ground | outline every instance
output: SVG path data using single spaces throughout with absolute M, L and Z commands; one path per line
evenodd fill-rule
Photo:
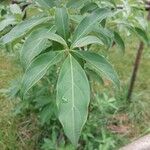
M 11 112 L 13 108 L 14 104 L 14 102 L 9 99 L 8 98 L 5 94 L 4 94 L 8 87 L 11 80 L 16 77 L 19 71 L 17 65 L 15 67 L 15 61 L 13 57 L 8 54 L 4 54 L 3 52 L 0 52 L 0 146 L 2 150 L 5 150 L 7 146 L 8 149 L 12 147 L 15 147 L 16 143 L 16 135 L 15 130 L 16 132 L 15 124 L 12 122 L 14 121 L 11 115 Z

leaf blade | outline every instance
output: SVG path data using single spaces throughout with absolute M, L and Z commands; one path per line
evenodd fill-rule
M 66 59 L 61 69 L 57 85 L 57 103 L 59 114 L 59 119 L 62 125 L 67 136 L 74 145 L 77 145 L 81 130 L 87 119 L 89 100 L 90 102 L 90 89 L 88 81 L 84 71 L 77 61 L 71 55 L 66 58 Z M 82 80 L 82 83 L 78 82 Z
M 82 7 L 87 0 L 75 0 L 77 1 L 73 0 L 69 0 L 69 1 L 66 6 L 68 7 L 66 8 L 78 8 Z
M 24 75 L 22 80 L 21 91 L 21 92 L 24 96 L 29 90 L 31 88 L 44 76 L 49 68 L 53 65 L 57 63 L 61 60 L 62 56 L 62 52 L 49 52 L 44 54 L 43 54 L 36 58 L 30 65 L 27 69 Z
M 74 53 L 75 53 L 80 57 L 87 61 L 90 65 L 92 65 L 93 68 L 104 75 L 110 80 L 118 87 L 120 87 L 120 84 L 117 73 L 114 70 L 111 64 L 102 56 L 98 54 L 86 51 L 74 51 Z
M 141 39 L 142 40 L 147 44 L 150 44 L 149 39 L 146 32 L 140 28 L 136 27 L 134 29 L 136 33 Z
M 77 41 L 77 40 L 81 38 L 87 34 L 92 31 L 92 26 L 93 28 L 94 24 L 101 21 L 107 17 L 111 14 L 111 11 L 108 9 L 104 8 L 100 8 L 98 9 L 88 16 L 83 19 L 77 27 L 74 33 L 72 41 L 73 43 Z
M 23 65 L 26 67 L 30 64 L 33 59 L 44 50 L 46 49 L 48 45 L 47 46 L 47 42 L 48 40 L 44 38 L 42 40 L 41 36 L 44 36 L 46 33 L 55 31 L 54 28 L 54 27 L 53 25 L 50 29 L 46 28 L 43 27 L 39 29 L 32 32 L 31 33 L 28 37 L 23 45 L 22 49 L 21 50 L 20 59 Z
M 42 7 L 47 9 L 51 8 L 55 6 L 55 4 L 54 0 L 33 0 L 35 1 Z
M 66 40 L 68 39 L 69 35 L 69 20 L 67 10 L 64 8 L 58 8 L 56 9 L 55 22 L 57 30 L 57 33 L 61 36 Z
M 66 47 L 67 47 L 67 44 L 65 40 L 60 36 L 54 33 L 50 32 L 46 34 L 42 37 L 40 38 L 47 38 L 48 39 L 59 43 Z
M 95 25 L 94 30 L 93 28 L 94 33 L 98 36 L 97 37 L 101 39 L 105 45 L 109 48 L 113 45 L 112 44 L 114 38 L 114 34 L 109 30 L 108 29 L 98 25 Z
M 7 27 L 7 26 L 16 24 L 18 22 L 14 19 L 16 18 L 14 18 L 10 16 L 10 17 L 5 18 L 4 20 L 0 21 L 0 31 L 1 31 Z
M 81 47 L 88 46 L 86 45 L 93 44 L 98 44 L 103 45 L 103 43 L 98 37 L 94 36 L 88 36 L 84 37 L 76 41 L 72 46 L 72 48 Z
M 82 15 L 83 14 L 87 12 L 91 12 L 98 8 L 98 5 L 94 2 L 89 2 L 83 6 L 80 11 Z
M 4 44 L 6 44 L 13 41 L 22 36 L 32 29 L 34 27 L 40 24 L 49 20 L 49 17 L 37 17 L 35 18 L 31 18 L 33 19 L 26 20 L 22 22 L 16 26 L 7 34 L 0 39 Z
M 122 51 L 124 54 L 125 50 L 125 45 L 123 40 L 121 36 L 116 32 L 114 32 L 114 40 L 118 46 Z

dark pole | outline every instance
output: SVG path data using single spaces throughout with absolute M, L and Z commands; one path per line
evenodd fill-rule
M 140 42 L 139 47 L 137 51 L 136 57 L 133 70 L 130 83 L 127 96 L 127 100 L 130 101 L 131 101 L 131 99 L 135 83 L 137 76 L 138 71 L 139 69 L 142 56 L 142 53 L 144 49 L 144 43 L 142 42 Z M 146 4 L 147 5 L 146 10 L 148 11 L 148 15 L 147 20 L 150 20 L 150 1 L 147 1 Z
M 131 79 L 128 91 L 127 100 L 129 100 L 130 102 L 132 94 L 134 87 L 135 82 L 137 77 L 138 70 L 139 68 L 142 55 L 143 49 L 144 51 L 144 43 L 142 42 L 140 42 L 139 48 L 138 48 L 135 61 L 133 71 L 131 78 Z

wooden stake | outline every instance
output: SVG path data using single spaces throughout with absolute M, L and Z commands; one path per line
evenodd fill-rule
M 137 77 L 137 73 L 139 68 L 142 55 L 142 53 L 144 49 L 144 44 L 145 43 L 141 42 L 140 43 L 137 53 L 134 65 L 133 72 L 132 74 L 130 83 L 128 92 L 127 99 L 128 100 L 129 100 L 130 102 L 131 98 L 133 91 L 134 85 Z

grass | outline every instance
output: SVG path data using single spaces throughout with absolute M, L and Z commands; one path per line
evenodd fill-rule
M 14 66 L 14 61 L 12 57 L 5 54 L 1 52 L 0 57 L 0 146 L 2 150 L 9 149 L 14 147 L 15 150 L 16 140 L 16 129 L 13 123 L 14 120 L 13 119 L 11 115 L 11 110 L 12 110 L 14 105 L 12 101 L 8 99 L 7 99 L 6 95 L 1 92 L 5 90 L 3 89 L 7 89 L 9 85 L 9 82 L 15 77 L 16 77 L 19 71 L 17 67 Z
M 127 109 L 127 114 L 129 115 L 130 121 L 132 125 L 130 136 L 131 139 L 136 138 L 140 136 L 149 132 L 150 124 L 149 119 L 150 121 L 150 111 L 149 106 L 150 108 L 150 101 L 149 103 L 150 97 L 150 81 L 149 74 L 150 76 L 149 61 L 150 56 L 148 53 L 148 47 L 145 47 L 142 58 L 139 70 L 138 71 L 137 80 L 136 80 L 134 89 L 132 97 L 132 102 L 129 107 L 129 104 L 127 104 L 129 109 Z M 126 44 L 126 51 L 124 56 L 122 56 L 118 53 L 114 52 L 114 48 L 110 54 L 110 58 L 111 60 L 115 65 L 115 67 L 118 71 L 119 75 L 122 85 L 124 88 L 126 90 L 130 82 L 131 75 L 133 68 L 134 62 L 139 44 L 139 40 L 136 39 L 136 37 L 132 37 L 134 38 L 126 39 L 126 43 L 129 43 L 129 45 Z
M 37 122 L 36 117 L 35 117 L 31 114 L 27 117 L 23 116 L 25 115 L 15 117 L 13 114 L 13 110 L 16 105 L 16 101 L 13 100 L 8 97 L 5 93 L 9 87 L 11 82 L 11 80 L 16 79 L 21 74 L 21 70 L 19 64 L 18 66 L 18 61 L 15 57 L 5 53 L 1 52 L 0 53 L 0 149 L 3 150 L 17 150 L 34 149 L 36 141 L 38 137 L 38 133 L 40 133 L 39 129 L 35 127 L 37 127 Z

